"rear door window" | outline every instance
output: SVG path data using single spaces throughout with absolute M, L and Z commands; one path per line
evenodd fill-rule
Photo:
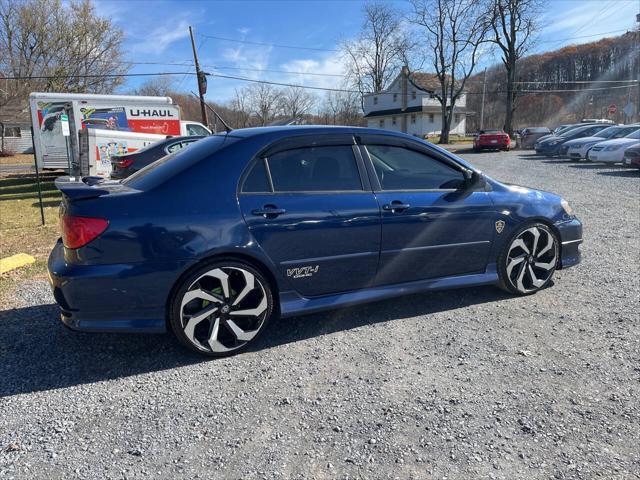
M 358 191 L 363 189 L 359 172 L 354 154 L 351 146 L 321 146 L 293 149 L 276 153 L 268 157 L 267 161 L 274 191 L 279 192 L 306 192 L 329 191 Z

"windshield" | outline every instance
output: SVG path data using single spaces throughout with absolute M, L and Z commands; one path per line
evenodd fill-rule
M 579 125 L 571 128 L 561 133 L 560 136 L 565 137 L 567 137 L 577 135 L 593 127 L 593 125 Z
M 617 133 L 621 130 L 621 127 L 616 126 L 614 127 L 609 127 L 602 130 L 594 135 L 594 137 L 609 138 L 611 138 Z
M 628 135 L 625 137 L 623 138 L 636 139 L 640 139 L 640 130 L 637 130 L 632 133 Z

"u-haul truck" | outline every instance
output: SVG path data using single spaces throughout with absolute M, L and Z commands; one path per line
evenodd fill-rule
M 79 130 L 79 138 L 78 151 L 73 148 L 73 157 L 79 159 L 78 164 L 73 167 L 74 174 L 81 176 L 97 176 L 109 179 L 112 169 L 111 158 L 115 155 L 121 155 L 134 152 L 167 137 L 164 135 L 135 133 L 92 128 Z
M 205 126 L 197 122 L 180 120 L 180 108 L 168 97 L 51 93 L 42 93 L 34 92 L 29 96 L 34 137 L 33 137 L 36 157 L 40 168 L 67 168 L 70 156 L 71 165 L 79 166 L 78 132 L 84 129 L 95 129 L 163 136 L 194 135 L 207 135 L 211 133 Z M 62 132 L 61 117 L 67 113 L 70 126 L 70 136 L 65 138 Z

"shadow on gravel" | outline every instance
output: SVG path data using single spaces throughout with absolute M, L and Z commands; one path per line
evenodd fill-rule
M 623 177 L 636 178 L 640 177 L 640 170 L 637 169 L 633 170 L 624 170 L 620 169 L 620 170 L 597 172 L 599 175 L 612 176 Z
M 583 163 L 575 163 L 569 166 L 573 167 L 572 168 L 588 170 L 607 169 L 616 168 L 606 164 Z
M 570 164 L 570 161 L 566 159 L 550 160 L 548 158 L 550 157 L 542 157 L 548 159 L 546 160 L 544 160 L 543 163 L 550 164 Z
M 533 153 L 528 154 L 520 153 L 519 155 L 518 153 L 518 158 L 522 160 L 541 160 L 549 157 L 547 157 Z
M 514 297 L 492 286 L 454 290 L 413 295 L 346 308 L 338 310 L 282 319 L 273 322 L 259 339 L 251 350 L 256 351 L 341 331 L 349 330 L 367 325 L 430 314 L 485 303 L 506 299 Z
M 60 323 L 58 309 L 54 304 L 0 311 L 0 398 L 17 394 L 48 390 L 114 379 L 152 371 L 158 371 L 200 362 L 207 359 L 182 349 L 170 335 L 87 334 L 69 331 Z
M 110 380 L 148 372 L 164 370 L 211 360 L 190 352 L 178 345 L 171 335 L 91 334 L 68 331 L 58 320 L 58 309 L 54 304 L 0 311 L 0 398 L 13 395 L 61 388 Z M 479 287 L 462 290 L 454 290 L 415 295 L 332 311 L 273 321 L 250 350 L 254 352 L 311 338 L 373 324 L 435 313 L 472 305 L 491 302 L 512 297 L 494 287 Z

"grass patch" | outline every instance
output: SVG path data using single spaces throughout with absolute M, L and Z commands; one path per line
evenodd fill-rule
M 46 226 L 42 226 L 39 207 L 36 179 L 34 174 L 6 174 L 0 177 L 0 257 L 4 258 L 19 253 L 27 253 L 37 258 L 35 263 L 0 275 L 0 308 L 11 307 L 11 299 L 16 288 L 22 281 L 32 278 L 46 278 L 46 262 L 49 254 L 59 235 L 58 215 L 61 193 L 55 189 L 54 180 L 60 173 L 48 173 L 41 176 L 41 183 Z
M 30 154 L 17 154 L 8 156 L 4 156 L 0 157 L 0 165 L 14 165 L 18 164 L 23 165 L 34 165 L 34 158 L 33 154 L 29 153 Z

